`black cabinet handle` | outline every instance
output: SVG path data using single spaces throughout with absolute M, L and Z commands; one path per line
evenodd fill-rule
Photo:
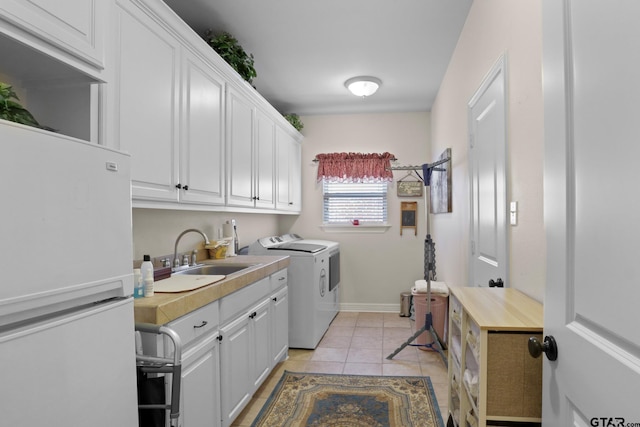
M 252 319 L 256 317 L 257 316 L 257 312 L 254 312 L 250 314 L 249 317 L 250 318 Z
M 181 189 L 182 187 L 183 186 L 179 183 L 176 185 L 174 186 L 178 189 Z
M 273 301 L 276 302 L 277 302 L 277 297 L 272 298 Z
M 186 184 L 183 188 L 184 190 L 188 190 L 189 188 L 188 184 L 187 186 Z
M 223 339 L 223 336 L 221 335 L 220 334 L 217 338 L 217 339 L 220 343 Z
M 201 328 L 207 325 L 209 323 L 206 321 L 201 321 L 203 322 L 199 325 L 194 325 L 194 328 Z

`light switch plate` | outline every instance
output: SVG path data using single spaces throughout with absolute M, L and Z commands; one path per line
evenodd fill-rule
M 514 201 L 510 203 L 510 225 L 517 225 L 517 202 Z

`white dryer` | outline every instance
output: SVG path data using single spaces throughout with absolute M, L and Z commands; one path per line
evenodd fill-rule
M 284 234 L 286 235 L 261 238 L 248 247 L 248 255 L 285 255 L 290 256 L 290 263 L 288 269 L 289 313 L 289 348 L 296 348 L 315 349 L 339 310 L 340 256 L 339 243 L 322 240 L 306 240 L 295 234 Z

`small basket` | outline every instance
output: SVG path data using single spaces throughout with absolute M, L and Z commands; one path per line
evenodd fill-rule
M 227 250 L 229 243 L 223 240 L 221 241 L 217 241 L 215 244 L 205 245 L 205 248 L 208 249 L 210 258 L 217 259 L 222 259 L 226 258 Z

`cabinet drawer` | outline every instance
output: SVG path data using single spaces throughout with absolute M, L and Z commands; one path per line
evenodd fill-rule
M 214 302 L 194 311 L 171 322 L 167 326 L 174 330 L 180 337 L 184 349 L 188 347 L 195 339 L 212 330 L 217 329 L 219 323 L 219 311 L 218 302 Z M 167 342 L 165 351 L 172 353 L 172 344 Z
M 223 324 L 224 323 L 241 311 L 246 309 L 260 300 L 270 293 L 271 286 L 270 277 L 266 277 L 225 297 L 220 300 L 220 318 Z
M 279 289 L 283 286 L 287 284 L 288 280 L 288 276 L 287 269 L 283 269 L 275 273 L 270 276 L 271 284 L 271 291 L 275 291 Z

